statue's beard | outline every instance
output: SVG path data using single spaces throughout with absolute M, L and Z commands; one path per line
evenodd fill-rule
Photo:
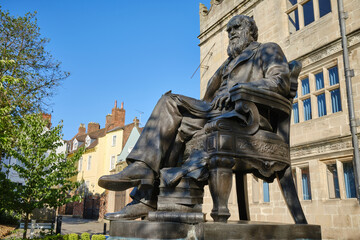
M 248 31 L 242 31 L 241 34 L 236 37 L 229 40 L 229 44 L 227 50 L 228 55 L 232 58 L 236 58 L 252 41 L 252 39 Z

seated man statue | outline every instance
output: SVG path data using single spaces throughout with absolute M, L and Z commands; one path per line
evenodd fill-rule
M 235 85 L 249 85 L 259 88 L 269 90 L 287 97 L 290 91 L 289 70 L 288 63 L 280 47 L 274 43 L 266 43 L 262 44 L 257 42 L 258 30 L 254 20 L 248 16 L 236 15 L 228 22 L 227 27 L 229 42 L 227 51 L 229 57 L 215 73 L 209 81 L 203 99 L 199 100 L 169 92 L 165 93 L 157 103 L 136 144 L 127 158 L 128 166 L 118 174 L 102 176 L 99 180 L 99 186 L 109 190 L 122 191 L 132 187 L 136 187 L 132 194 L 134 201 L 118 212 L 109 214 L 105 217 L 112 219 L 133 219 L 146 216 L 149 211 L 156 208 L 156 188 L 158 188 L 158 181 L 160 169 L 179 166 L 178 157 L 183 147 L 196 133 L 202 129 L 207 122 L 234 109 L 234 104 L 230 98 L 229 90 Z M 263 121 L 268 120 L 264 112 Z

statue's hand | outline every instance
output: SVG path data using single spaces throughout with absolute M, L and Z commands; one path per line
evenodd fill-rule
M 211 103 L 211 105 L 213 109 L 217 109 L 221 110 L 225 108 L 226 110 L 229 106 L 230 102 L 230 93 L 225 93 L 227 94 L 222 94 L 215 97 L 214 99 Z

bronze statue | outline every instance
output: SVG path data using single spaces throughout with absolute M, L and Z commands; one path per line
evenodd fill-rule
M 148 212 L 156 208 L 156 197 L 158 193 L 158 180 L 161 169 L 165 168 L 180 167 L 179 156 L 184 151 L 184 147 L 198 132 L 202 131 L 206 123 L 220 117 L 229 118 L 235 117 L 246 122 L 246 116 L 234 111 L 235 105 L 230 96 L 230 91 L 234 86 L 239 88 L 248 86 L 269 91 L 287 97 L 290 92 L 290 76 L 289 65 L 280 47 L 274 43 L 257 43 L 258 29 L 253 19 L 243 15 L 237 15 L 232 18 L 227 25 L 229 44 L 227 50 L 229 57 L 219 68 L 208 82 L 206 92 L 202 100 L 192 98 L 168 92 L 163 95 L 155 107 L 137 143 L 127 158 L 129 165 L 121 173 L 103 176 L 99 180 L 99 186 L 109 190 L 121 191 L 135 186 L 132 195 L 134 201 L 119 212 L 106 215 L 107 219 L 133 219 L 146 216 Z M 271 130 L 271 119 L 266 111 L 260 113 L 259 129 Z

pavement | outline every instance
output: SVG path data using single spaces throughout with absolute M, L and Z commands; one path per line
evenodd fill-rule
M 110 234 L 109 233 L 109 228 L 110 226 L 109 221 L 105 220 L 99 221 L 90 219 L 74 218 L 70 215 L 64 215 L 62 219 L 61 234 L 65 234 L 76 233 L 80 235 L 81 234 L 85 232 L 92 234 L 103 234 L 104 232 L 104 222 L 106 225 L 106 235 Z

